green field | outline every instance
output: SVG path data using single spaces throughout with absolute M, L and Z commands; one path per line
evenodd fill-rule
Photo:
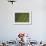
M 15 13 L 15 22 L 29 22 L 29 13 Z

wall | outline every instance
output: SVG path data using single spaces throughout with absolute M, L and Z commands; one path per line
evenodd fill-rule
M 46 3 L 45 5 L 45 0 L 44 1 L 42 0 L 16 0 L 16 1 L 13 5 L 9 2 L 6 1 L 8 0 L 0 0 L 0 40 L 9 40 L 13 39 L 13 40 L 18 36 L 16 35 L 20 32 L 26 32 L 30 34 L 31 34 L 31 38 L 34 40 L 41 41 L 39 40 L 44 40 L 42 41 L 46 40 L 45 34 L 46 36 L 46 31 L 44 30 L 46 30 L 45 26 L 46 28 L 46 20 L 45 22 L 46 18 L 46 12 L 45 14 L 46 10 L 45 7 Z M 14 25 L 12 22 L 12 16 L 14 16 L 15 12 L 18 11 L 25 11 L 23 10 L 28 11 L 32 11 L 32 25 Z

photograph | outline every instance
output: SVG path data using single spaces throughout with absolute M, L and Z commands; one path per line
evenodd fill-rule
M 14 24 L 31 24 L 32 22 L 32 17 L 31 12 L 16 12 L 14 16 Z
M 15 22 L 29 22 L 29 13 L 15 13 Z

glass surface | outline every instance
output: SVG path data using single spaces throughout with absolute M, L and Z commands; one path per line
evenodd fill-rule
M 15 13 L 15 22 L 29 22 L 29 13 Z

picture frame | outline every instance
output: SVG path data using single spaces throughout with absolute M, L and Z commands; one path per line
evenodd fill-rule
M 20 12 L 15 12 L 14 16 L 13 17 L 13 24 L 19 25 L 17 24 L 21 25 L 30 24 L 32 24 L 32 10 L 31 12 L 23 11 L 25 12 L 22 11 L 18 11 Z M 24 22 L 24 19 L 22 16 L 24 16 L 23 13 L 24 15 L 25 13 L 25 17 L 27 16 L 29 17 L 25 18 L 26 19 Z M 21 18 L 21 19 L 15 19 L 17 18 Z M 22 22 L 22 17 L 23 19 L 23 20 Z M 16 17 L 17 16 L 19 17 Z M 28 18 L 29 19 L 27 19 L 27 18 Z M 18 21 L 17 22 L 17 20 L 18 20 Z

